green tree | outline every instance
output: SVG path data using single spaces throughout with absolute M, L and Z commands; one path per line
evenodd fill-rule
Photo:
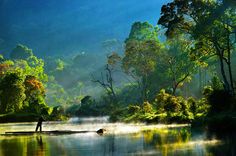
M 166 51 L 159 56 L 158 66 L 164 69 L 162 73 L 158 73 L 165 75 L 165 78 L 171 83 L 170 85 L 172 89 L 172 94 L 175 95 L 176 93 L 176 89 L 182 87 L 185 82 L 189 82 L 194 74 L 196 73 L 197 67 L 200 64 L 195 61 L 192 61 L 189 56 L 189 52 L 192 45 L 191 41 L 186 40 L 182 37 L 177 37 L 179 38 L 174 38 L 168 41 Z M 159 69 L 158 68 L 157 66 L 157 70 Z
M 141 22 L 137 22 L 132 25 L 131 31 L 128 38 L 126 39 L 125 44 L 125 54 L 122 60 L 122 67 L 126 73 L 130 75 L 137 83 L 141 92 L 141 101 L 145 101 L 148 97 L 148 87 L 150 84 L 148 78 L 149 74 L 151 74 L 154 70 L 156 66 L 157 58 L 157 56 L 160 51 L 162 47 L 162 46 L 158 39 L 158 28 L 146 22 L 142 23 Z
M 30 75 L 35 77 L 41 81 L 43 82 L 47 82 L 48 78 L 44 71 L 44 61 L 41 59 L 36 58 L 38 57 L 32 56 L 26 60 L 22 60 L 22 59 L 13 61 L 13 65 L 11 66 L 11 70 L 12 72 L 16 72 L 20 74 L 21 74 L 25 79 L 27 75 Z
M 14 59 L 12 60 L 4 60 L 0 65 L 0 79 L 1 87 L 0 91 L 1 95 L 1 112 L 7 113 L 10 112 L 16 112 L 22 110 L 37 113 L 42 113 L 47 114 L 48 108 L 45 103 L 45 89 L 42 83 L 47 81 L 47 76 L 44 72 L 44 61 L 34 56 L 32 51 L 26 47 L 22 45 L 18 45 L 13 51 L 12 55 Z M 19 54 L 19 56 L 15 54 Z
M 23 106 L 23 102 L 25 99 L 26 98 L 25 93 L 25 89 L 23 83 L 23 79 L 19 74 L 15 73 L 9 73 L 4 76 L 4 77 L 0 82 L 0 112 L 3 113 L 15 112 L 19 111 L 22 107 Z
M 225 90 L 233 94 L 234 94 L 234 87 L 232 75 L 231 62 L 231 54 L 234 48 L 235 38 L 231 35 L 235 35 L 236 20 L 236 15 L 235 8 L 232 4 L 236 4 L 232 1 L 228 0 L 223 2 L 218 0 L 211 1 L 201 0 L 193 0 L 179 1 L 175 0 L 172 2 L 162 6 L 161 13 L 162 15 L 157 23 L 160 24 L 165 28 L 167 28 L 166 34 L 168 37 L 172 37 L 182 33 L 188 34 L 191 37 L 188 39 L 192 39 L 195 41 L 195 45 L 193 48 L 192 55 L 195 55 L 195 58 L 200 59 L 208 57 L 216 56 L 218 58 L 222 77 L 224 84 Z
M 24 102 L 25 104 L 25 110 L 30 112 L 32 113 L 48 115 L 48 111 L 49 109 L 46 104 L 45 101 L 45 89 L 43 85 L 36 77 L 29 75 L 27 76 L 26 77 L 24 82 L 25 88 L 25 92 L 26 98 Z

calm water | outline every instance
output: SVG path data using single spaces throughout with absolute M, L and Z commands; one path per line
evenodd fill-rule
M 140 155 L 181 156 L 198 155 L 206 156 L 219 155 L 221 156 L 236 155 L 236 137 L 233 135 L 225 135 L 219 138 L 214 135 L 210 135 L 204 131 L 194 131 L 187 125 L 151 125 L 137 124 L 107 123 L 105 119 L 100 120 L 92 118 L 88 119 L 74 120 L 65 123 L 59 122 L 48 122 L 44 123 L 43 130 L 85 130 L 94 131 L 104 127 L 108 131 L 103 135 L 99 135 L 93 132 L 81 134 L 59 135 L 34 135 L 10 136 L 2 135 L 7 131 L 15 131 L 34 130 L 36 123 L 20 123 L 0 124 L 0 150 L 0 156 L 25 156 L 30 155 L 41 156 L 45 155 L 60 156 L 85 156 L 89 155 L 94 156 L 127 156 Z

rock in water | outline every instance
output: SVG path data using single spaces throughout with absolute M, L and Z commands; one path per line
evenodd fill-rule
M 98 134 L 102 134 L 107 130 L 104 129 L 100 129 L 96 131 Z

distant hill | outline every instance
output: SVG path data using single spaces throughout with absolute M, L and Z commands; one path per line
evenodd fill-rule
M 0 0 L 0 19 L 1 23 L 0 30 L 0 52 L 5 52 L 10 50 L 18 43 L 24 44 L 33 49 L 36 54 L 40 56 L 51 55 L 58 55 L 72 53 L 76 53 L 81 51 L 102 53 L 101 44 L 104 40 L 115 38 L 122 41 L 127 37 L 132 23 L 136 21 L 148 21 L 156 25 L 160 12 L 161 5 L 167 2 L 169 0 L 149 0 L 145 1 L 141 0 L 96 0 L 92 1 L 84 0 L 40 0 L 36 1 L 32 0 Z

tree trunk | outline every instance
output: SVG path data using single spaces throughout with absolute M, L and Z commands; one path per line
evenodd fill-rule
M 142 102 L 143 103 L 146 99 L 147 101 L 147 76 L 144 76 L 142 79 L 142 88 L 141 92 L 142 98 L 141 96 Z
M 186 78 L 191 74 L 189 73 L 187 73 L 182 79 L 177 82 L 174 82 L 174 84 L 172 88 L 173 88 L 172 96 L 173 94 L 175 97 L 176 91 L 177 89 L 180 84 L 180 83 L 184 82 Z
M 232 73 L 231 64 L 231 55 L 230 40 L 230 33 L 228 29 L 227 30 L 227 63 L 226 61 L 228 68 L 229 76 L 230 80 L 231 94 L 234 95 L 235 94 L 234 91 L 234 86 Z
M 173 89 L 172 95 L 175 96 L 177 87 L 178 87 L 178 85 L 174 85 L 172 89 Z
M 214 42 L 213 42 L 216 49 L 216 52 L 220 62 L 220 67 L 222 78 L 223 78 L 224 86 L 225 91 L 230 92 L 230 86 L 228 81 L 227 78 L 224 67 L 224 51 L 221 49 L 220 49 L 219 45 L 215 39 Z
M 234 89 L 234 84 L 232 75 L 231 62 L 229 62 L 228 67 L 230 80 L 231 90 L 232 95 L 234 95 L 235 94 Z
M 199 68 L 199 89 L 201 94 L 203 86 L 202 83 L 202 71 L 200 67 Z
M 229 92 L 230 90 L 230 86 L 225 73 L 224 64 L 222 56 L 219 56 L 220 64 L 221 74 L 223 78 L 224 84 L 224 89 Z

